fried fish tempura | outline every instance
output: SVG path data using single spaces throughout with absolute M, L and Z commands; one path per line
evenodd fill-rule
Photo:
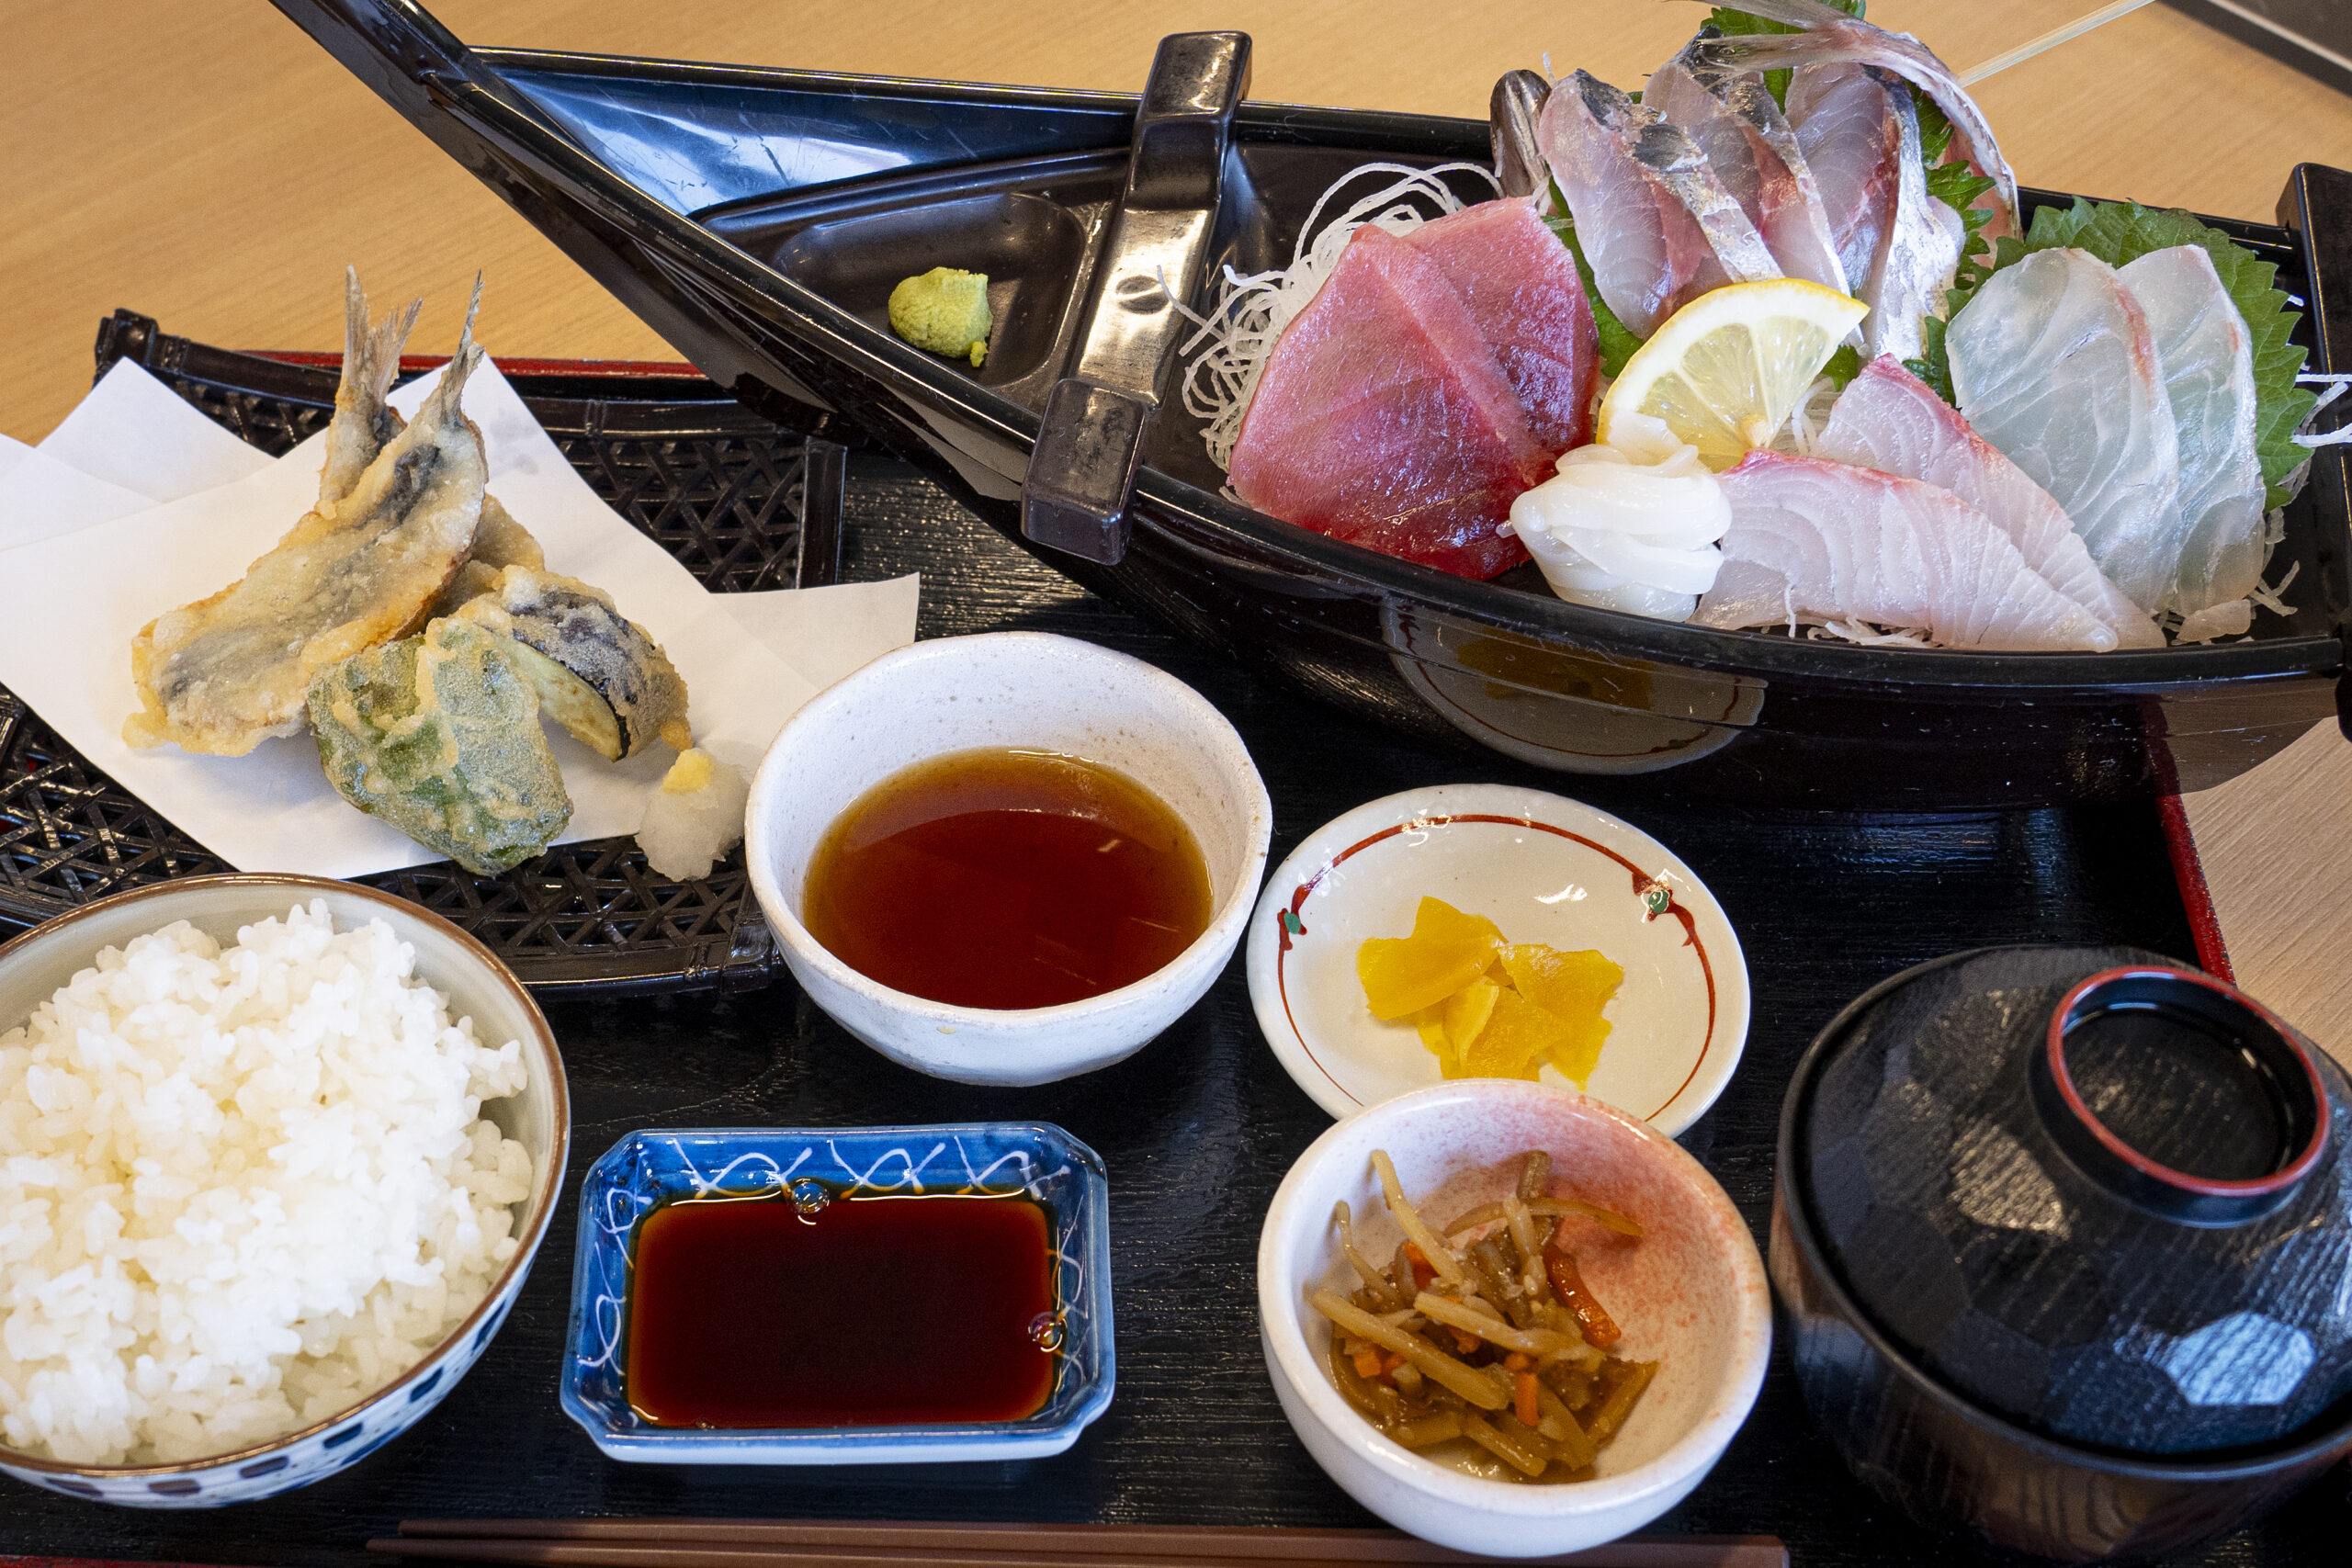
M 242 756 L 266 738 L 298 729 L 311 677 L 326 665 L 401 636 L 418 625 L 468 554 L 481 519 L 487 469 L 481 436 L 459 407 L 464 382 L 483 356 L 471 339 L 471 308 L 457 355 L 413 421 L 376 455 L 345 497 L 307 515 L 237 582 L 219 593 L 161 616 L 133 638 L 133 676 L 142 707 L 124 723 L 124 740 L 136 748 L 173 741 L 190 751 Z
M 352 491 L 369 464 L 401 431 L 404 423 L 385 400 L 398 371 L 401 353 L 416 320 L 422 301 L 413 299 L 404 310 L 395 309 L 371 331 L 366 298 L 354 267 L 346 269 L 346 336 L 344 365 L 326 438 L 326 458 L 320 476 L 319 510 L 326 513 Z

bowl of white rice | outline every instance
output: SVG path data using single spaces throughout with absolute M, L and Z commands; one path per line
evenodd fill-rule
M 131 1506 L 204 1507 L 284 1493 L 356 1462 L 431 1411 L 484 1350 L 520 1290 L 557 1201 L 570 1136 L 565 1077 L 553 1035 L 527 992 L 488 949 L 435 914 L 362 886 L 297 876 L 239 874 L 188 879 L 126 892 L 52 920 L 0 947 L 0 1471 L 47 1489 Z

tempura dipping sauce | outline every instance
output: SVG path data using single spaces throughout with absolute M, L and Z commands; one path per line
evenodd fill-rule
M 1056 753 L 993 749 L 950 753 L 899 772 L 861 795 L 828 830 L 813 855 L 804 892 L 804 924 L 820 943 L 851 967 L 890 988 L 949 1005 L 1007 1010 L 1051 1006 L 1091 998 L 1143 979 L 1176 958 L 1207 928 L 1212 908 L 1205 862 L 1191 833 L 1175 813 L 1138 783 L 1110 768 Z
M 630 1278 L 626 1343 L 626 1397 L 642 1419 L 664 1427 L 781 1428 L 1012 1422 L 1036 1414 L 1051 1393 L 1060 1334 L 1054 1313 L 1051 1228 L 1046 1209 L 1026 1198 L 894 1193 L 809 1201 L 805 1180 L 794 1195 L 679 1200 L 656 1208 L 639 1221 Z

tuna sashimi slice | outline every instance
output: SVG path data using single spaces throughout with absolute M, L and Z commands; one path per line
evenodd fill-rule
M 1284 331 L 1266 363 L 1234 450 L 1228 479 L 1244 502 L 1283 521 L 1462 576 L 1485 579 L 1528 558 L 1518 539 L 1497 532 L 1515 497 L 1548 475 L 1551 457 L 1531 434 L 1517 398 L 1470 312 L 1434 261 L 1374 224 L 1357 230 L 1321 289 Z
M 1732 281 L 1750 281 L 1781 276 L 1779 265 L 1737 201 L 1723 187 L 1704 152 L 1680 130 L 1614 87 L 1577 70 L 1549 93 L 1538 126 L 1539 144 L 1568 209 L 1600 295 L 1620 320 L 1638 336 L 1648 337 L 1667 316 L 1701 293 Z
M 2165 639 L 2154 622 L 2110 582 L 2093 559 L 2063 508 L 2024 471 L 1975 433 L 1962 416 L 1894 356 L 1875 358 L 1841 393 L 1816 444 L 1818 456 L 1944 488 L 2000 526 L 2017 545 L 2028 566 L 2115 631 L 2121 647 L 2162 647 Z
M 2177 436 L 2158 355 L 2144 312 L 2113 268 L 2082 250 L 2061 248 L 2036 252 L 1994 273 L 1952 320 L 1945 340 L 1959 408 L 1977 433 L 2018 464 L 2064 508 L 2103 571 L 2138 607 L 2154 614 L 2173 593 L 2181 550 Z
M 1919 628 L 1947 647 L 2017 650 L 2105 650 L 2115 647 L 2115 633 L 2035 573 L 2005 531 L 1951 492 L 1935 486 L 1846 464 L 1758 450 L 1721 477 L 1734 519 L 1721 544 L 1727 559 L 1770 569 L 1785 580 L 1787 606 L 1801 617 Z M 1721 625 L 1703 600 L 1698 620 Z
M 2152 252 L 2122 266 L 2118 273 L 2143 311 L 2155 344 L 2178 442 L 2182 543 L 2172 606 L 2187 615 L 2242 598 L 2257 585 L 2263 559 L 2262 537 L 2267 490 L 2256 452 L 2256 400 L 2247 327 L 2203 247 L 2186 245 Z
M 1598 354 L 1593 318 L 1573 258 L 1563 242 L 1537 217 L 1532 199 L 1505 198 L 1480 203 L 1423 225 L 1405 237 L 1407 243 L 1436 264 L 1462 299 L 1521 404 L 1532 434 L 1547 452 L 1556 454 L 1588 441 Z

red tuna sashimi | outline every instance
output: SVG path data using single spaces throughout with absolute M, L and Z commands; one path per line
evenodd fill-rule
M 1405 237 L 1406 243 L 1437 264 L 1469 311 L 1521 404 L 1532 434 L 1548 452 L 1557 453 L 1588 442 L 1598 355 L 1595 323 L 1573 259 L 1563 242 L 1537 217 L 1532 200 L 1505 198 L 1479 203 L 1424 225 Z
M 1357 231 L 1318 292 L 1284 331 L 1265 364 L 1233 452 L 1228 479 L 1243 502 L 1271 515 L 1366 547 L 1469 578 L 1487 579 L 1528 558 L 1518 539 L 1497 533 L 1514 498 L 1549 475 L 1552 458 L 1533 436 L 1503 370 L 1438 264 L 1375 225 Z

